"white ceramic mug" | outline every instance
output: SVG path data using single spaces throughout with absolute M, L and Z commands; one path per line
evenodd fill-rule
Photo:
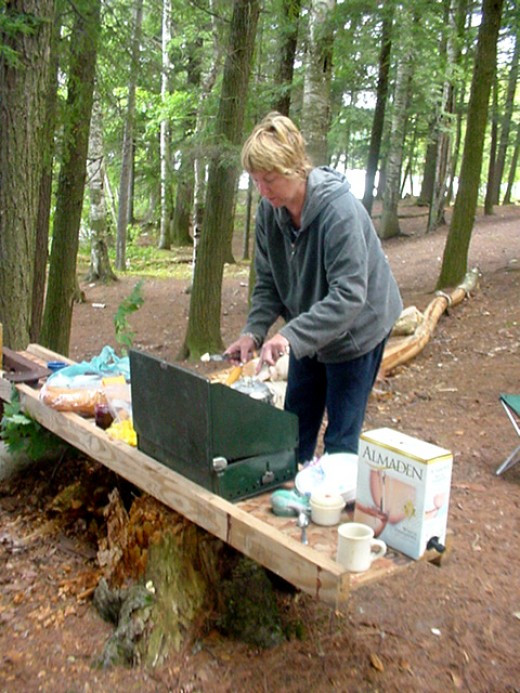
M 374 560 L 385 555 L 387 548 L 385 542 L 374 538 L 374 532 L 372 528 L 364 524 L 352 522 L 348 522 L 340 525 L 338 528 L 337 562 L 339 563 L 350 572 L 363 572 L 369 569 Z

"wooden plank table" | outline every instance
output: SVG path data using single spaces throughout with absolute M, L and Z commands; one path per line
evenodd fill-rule
M 270 510 L 270 492 L 234 504 L 209 491 L 129 445 L 111 438 L 91 420 L 72 413 L 60 412 L 44 404 L 39 397 L 39 388 L 20 383 L 14 385 L 0 377 L 0 399 L 10 402 L 13 386 L 17 389 L 23 410 L 47 429 L 177 512 L 298 588 L 336 608 L 341 608 L 347 601 L 350 590 L 413 565 L 413 561 L 389 549 L 385 557 L 377 559 L 366 573 L 350 574 L 336 561 L 337 527 L 320 527 L 311 523 L 307 529 L 308 545 L 302 545 L 295 518 L 277 517 Z M 21 354 L 39 363 L 67 359 L 36 344 L 32 344 Z M 342 520 L 352 519 L 345 510 Z

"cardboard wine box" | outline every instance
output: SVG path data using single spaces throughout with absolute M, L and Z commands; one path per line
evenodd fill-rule
M 385 541 L 388 546 L 401 552 L 414 559 L 420 558 L 427 548 L 436 548 L 445 544 L 453 457 L 451 451 L 388 428 L 380 428 L 363 433 L 360 439 L 358 473 L 354 520 L 370 525 L 374 530 L 375 536 Z

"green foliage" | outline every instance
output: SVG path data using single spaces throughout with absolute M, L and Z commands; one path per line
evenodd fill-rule
M 30 35 L 34 34 L 38 27 L 44 20 L 30 13 L 17 13 L 6 11 L 6 2 L 0 0 L 0 59 L 5 60 L 6 64 L 12 67 L 16 67 L 18 63 L 18 53 L 12 48 L 1 41 L 1 37 L 14 38 L 17 34 Z
M 114 317 L 114 321 L 116 341 L 122 346 L 123 353 L 126 353 L 132 345 L 134 334 L 130 327 L 128 320 L 128 316 L 139 309 L 144 302 L 141 291 L 143 280 L 140 280 L 135 286 L 130 295 L 121 302 Z
M 51 432 L 42 427 L 38 422 L 28 416 L 22 411 L 17 390 L 13 387 L 11 402 L 4 405 L 4 413 L 0 422 L 0 438 L 5 442 L 10 453 L 15 454 L 21 453 L 26 455 L 32 460 L 36 461 L 51 454 L 56 454 L 63 449 L 63 441 Z

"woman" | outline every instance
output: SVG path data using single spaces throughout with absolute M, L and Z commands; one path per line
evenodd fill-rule
M 262 197 L 256 217 L 256 281 L 246 326 L 241 336 L 225 350 L 234 360 L 245 362 L 261 347 L 259 369 L 263 363 L 273 365 L 283 353 L 290 352 L 285 408 L 299 416 L 299 461 L 303 463 L 313 458 L 323 416 L 327 411 L 327 426 L 324 436 L 325 453 L 356 452 L 369 396 L 379 368 L 386 340 L 402 309 L 399 291 L 369 216 L 359 200 L 354 197 L 344 176 L 328 167 L 313 167 L 307 156 L 303 136 L 290 118 L 271 112 L 252 132 L 242 149 L 242 165 L 250 174 Z M 286 322 L 273 336 L 265 340 L 269 330 L 280 316 Z

